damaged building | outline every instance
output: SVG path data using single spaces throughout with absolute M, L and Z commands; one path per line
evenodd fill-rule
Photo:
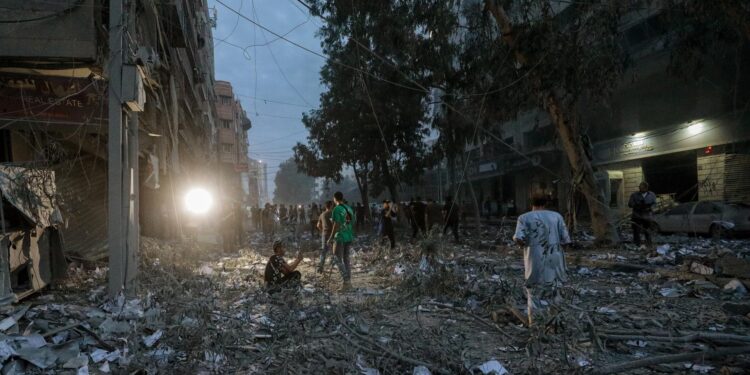
M 54 225 L 64 240 L 64 252 L 69 259 L 91 261 L 105 259 L 107 254 L 107 226 L 108 58 L 109 2 L 101 0 L 60 1 L 25 0 L 5 1 L 0 24 L 0 162 L 5 166 L 45 170 L 55 176 L 55 200 L 61 222 Z M 218 191 L 224 191 L 238 201 L 247 200 L 242 188 L 241 174 L 249 171 L 247 160 L 237 157 L 231 161 L 232 178 L 217 179 L 214 174 L 223 159 L 221 137 L 225 137 L 218 112 L 212 34 L 217 18 L 205 1 L 142 1 L 125 3 L 128 10 L 123 77 L 133 96 L 126 104 L 131 114 L 125 121 L 137 120 L 136 197 L 141 234 L 165 238 L 182 237 L 180 197 L 189 183 L 201 182 Z M 8 230 L 23 217 L 30 227 L 48 228 L 50 223 L 26 217 L 24 208 L 14 203 L 13 191 L 4 191 L 4 213 L 9 217 Z M 251 125 L 244 112 L 240 109 L 231 113 L 236 145 L 235 155 L 247 154 L 247 130 Z M 4 233 L 4 238 L 14 237 Z

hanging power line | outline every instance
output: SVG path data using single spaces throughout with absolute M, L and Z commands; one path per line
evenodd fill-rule
M 239 24 L 240 18 L 238 15 L 234 26 L 231 32 L 225 37 L 219 40 L 217 44 L 214 44 L 214 48 L 218 46 L 222 43 L 226 43 L 227 39 L 232 36 L 237 29 Z M 244 4 L 244 0 L 241 0 L 239 8 L 240 12 L 241 11 Z M 218 38 L 214 38 L 215 41 Z
M 288 119 L 302 121 L 302 119 L 298 117 L 294 117 L 282 115 L 272 114 L 261 113 L 256 112 L 250 114 L 253 115 L 257 117 L 268 117 L 273 118 Z
M 254 96 L 235 93 L 236 96 L 240 97 L 244 97 L 256 100 L 262 101 L 265 103 L 270 103 L 279 104 L 298 107 L 311 109 L 315 109 L 316 107 L 300 104 L 295 103 L 287 102 L 259 97 Z
M 280 137 L 269 140 L 266 140 L 262 142 L 254 143 L 250 144 L 250 147 L 260 145 L 266 144 L 274 142 L 285 139 L 291 136 L 307 132 L 306 128 L 305 130 L 293 132 Z
M 242 18 L 277 37 L 307 52 L 324 59 L 328 59 L 328 57 L 318 52 L 312 50 L 279 34 L 242 14 L 229 6 L 221 0 L 215 0 L 221 5 L 233 12 L 237 14 Z M 329 60 L 333 63 L 349 69 L 362 73 L 380 81 L 386 82 L 399 87 L 416 91 L 426 91 L 423 89 L 417 88 L 388 80 L 357 68 L 337 60 Z

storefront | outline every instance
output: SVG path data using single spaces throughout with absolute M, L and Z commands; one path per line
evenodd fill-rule
M 720 118 L 698 120 L 668 128 L 639 133 L 624 137 L 599 142 L 594 145 L 594 165 L 598 168 L 597 179 L 611 207 L 627 212 L 627 199 L 632 192 L 636 191 L 641 181 L 649 182 L 650 188 L 660 197 L 660 204 L 669 205 L 673 203 L 701 200 L 717 200 L 737 202 L 750 202 L 750 179 L 732 171 L 750 170 L 750 122 L 746 119 L 725 116 Z

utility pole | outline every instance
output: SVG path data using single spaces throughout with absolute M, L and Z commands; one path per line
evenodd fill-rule
M 268 178 L 267 163 L 263 163 L 263 194 L 265 202 L 269 202 L 268 185 Z
M 109 32 L 108 89 L 108 213 L 107 221 L 109 269 L 108 292 L 112 298 L 123 291 L 133 291 L 137 262 L 135 257 L 139 244 L 138 219 L 138 133 L 138 122 L 137 113 L 125 111 L 123 96 L 123 68 L 125 57 L 124 27 L 127 14 L 122 0 L 109 0 Z M 123 125 L 123 113 L 127 122 Z

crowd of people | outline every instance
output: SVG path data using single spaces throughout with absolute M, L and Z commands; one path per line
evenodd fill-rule
M 262 209 L 258 207 L 251 209 L 251 221 L 254 229 L 263 233 L 266 240 L 273 241 L 273 254 L 266 265 L 265 280 L 271 292 L 288 285 L 298 285 L 302 275 L 296 270 L 302 256 L 301 252 L 292 263 L 287 263 L 284 259 L 286 244 L 280 240 L 274 240 L 280 230 L 287 226 L 298 228 L 308 225 L 311 237 L 320 236 L 321 241 L 320 256 L 316 269 L 318 273 L 324 272 L 326 261 L 331 257 L 331 264 L 338 268 L 343 281 L 343 289 L 351 288 L 351 278 L 349 253 L 355 234 L 375 233 L 381 242 L 386 243 L 393 249 L 396 245 L 396 228 L 399 220 L 406 220 L 411 229 L 412 238 L 426 235 L 431 231 L 446 234 L 450 231 L 455 241 L 459 242 L 460 207 L 448 196 L 442 205 L 432 199 L 423 200 L 419 197 L 397 204 L 385 199 L 380 207 L 374 206 L 368 207 L 358 202 L 353 207 L 348 204 L 341 192 L 336 192 L 330 200 L 319 205 L 315 203 L 294 205 L 272 204 L 268 203 Z
M 358 202 L 352 207 L 354 220 L 354 229 L 358 234 L 374 232 L 385 241 L 389 241 L 391 248 L 396 246 L 395 229 L 399 220 L 405 220 L 411 230 L 411 237 L 416 238 L 420 235 L 425 235 L 434 228 L 438 227 L 444 233 L 451 232 L 455 241 L 459 242 L 459 224 L 461 216 L 462 208 L 448 196 L 442 205 L 432 199 L 422 200 L 419 196 L 406 202 L 394 203 L 385 199 L 380 206 L 374 204 L 368 207 Z M 257 232 L 262 232 L 266 241 L 272 241 L 286 225 L 307 226 L 311 237 L 322 233 L 327 226 L 321 223 L 321 217 L 328 211 L 327 206 L 334 205 L 333 200 L 319 204 L 315 203 L 303 204 L 276 204 L 266 203 L 264 207 L 251 207 L 250 212 L 250 221 L 252 229 Z
M 459 241 L 460 208 L 449 196 L 442 205 L 431 199 L 424 201 L 419 197 L 397 205 L 385 199 L 380 208 L 367 212 L 366 207 L 358 203 L 352 209 L 341 192 L 336 192 L 331 200 L 319 206 L 310 204 L 306 212 L 301 204 L 296 209 L 270 205 L 258 212 L 259 223 L 255 225 L 265 231 L 275 214 L 281 220 L 292 220 L 304 224 L 306 219 L 301 217 L 307 212 L 312 234 L 319 234 L 321 239 L 321 253 L 316 269 L 318 273 L 322 273 L 329 254 L 341 274 L 344 290 L 351 288 L 350 252 L 355 232 L 367 230 L 368 224 L 373 224 L 380 241 L 389 244 L 391 248 L 396 246 L 395 228 L 399 219 L 407 220 L 413 237 L 425 235 L 437 226 L 444 236 L 450 230 L 455 240 Z M 572 242 L 563 217 L 557 212 L 547 209 L 551 197 L 544 194 L 535 194 L 531 200 L 531 211 L 518 216 L 513 239 L 523 250 L 525 290 L 527 298 L 527 311 L 529 323 L 545 321 L 560 303 L 560 288 L 567 279 L 567 272 L 564 248 Z M 273 245 L 274 253 L 267 263 L 265 279 L 270 291 L 298 283 L 302 276 L 296 269 L 302 258 L 301 252 L 291 264 L 282 259 L 285 253 L 284 242 L 276 241 Z M 648 184 L 644 182 L 628 201 L 633 211 L 632 219 L 635 244 L 641 245 L 641 234 L 645 234 L 646 246 L 651 246 L 650 219 L 655 201 L 655 194 L 648 190 Z
M 449 196 L 442 205 L 431 199 L 424 201 L 418 197 L 398 205 L 386 200 L 372 217 L 359 202 L 353 207 L 349 206 L 341 192 L 336 192 L 332 200 L 320 205 L 310 204 L 306 211 L 302 205 L 294 207 L 267 205 L 260 212 L 254 211 L 258 218 L 255 225 L 266 232 L 272 221 L 277 222 L 291 221 L 301 224 L 310 223 L 313 235 L 320 235 L 321 249 L 316 271 L 322 273 L 329 255 L 341 276 L 344 290 L 351 288 L 351 275 L 350 252 L 357 231 L 367 230 L 368 224 L 374 224 L 381 242 L 387 241 L 391 247 L 396 246 L 395 226 L 399 219 L 408 220 L 413 237 L 426 234 L 436 227 L 445 235 L 450 230 L 455 240 L 459 241 L 460 208 Z M 525 286 L 528 299 L 528 312 L 529 320 L 539 319 L 559 298 L 559 287 L 566 279 L 566 268 L 563 247 L 571 242 L 564 220 L 560 214 L 546 209 L 548 197 L 544 195 L 533 196 L 531 211 L 518 217 L 514 239 L 518 245 L 524 248 Z M 298 285 L 302 276 L 297 268 L 303 258 L 301 253 L 289 264 L 284 258 L 286 252 L 285 243 L 278 240 L 273 242 L 273 254 L 266 264 L 265 279 L 269 292 L 274 292 L 286 287 Z M 309 216 L 301 219 L 302 212 L 306 212 Z

